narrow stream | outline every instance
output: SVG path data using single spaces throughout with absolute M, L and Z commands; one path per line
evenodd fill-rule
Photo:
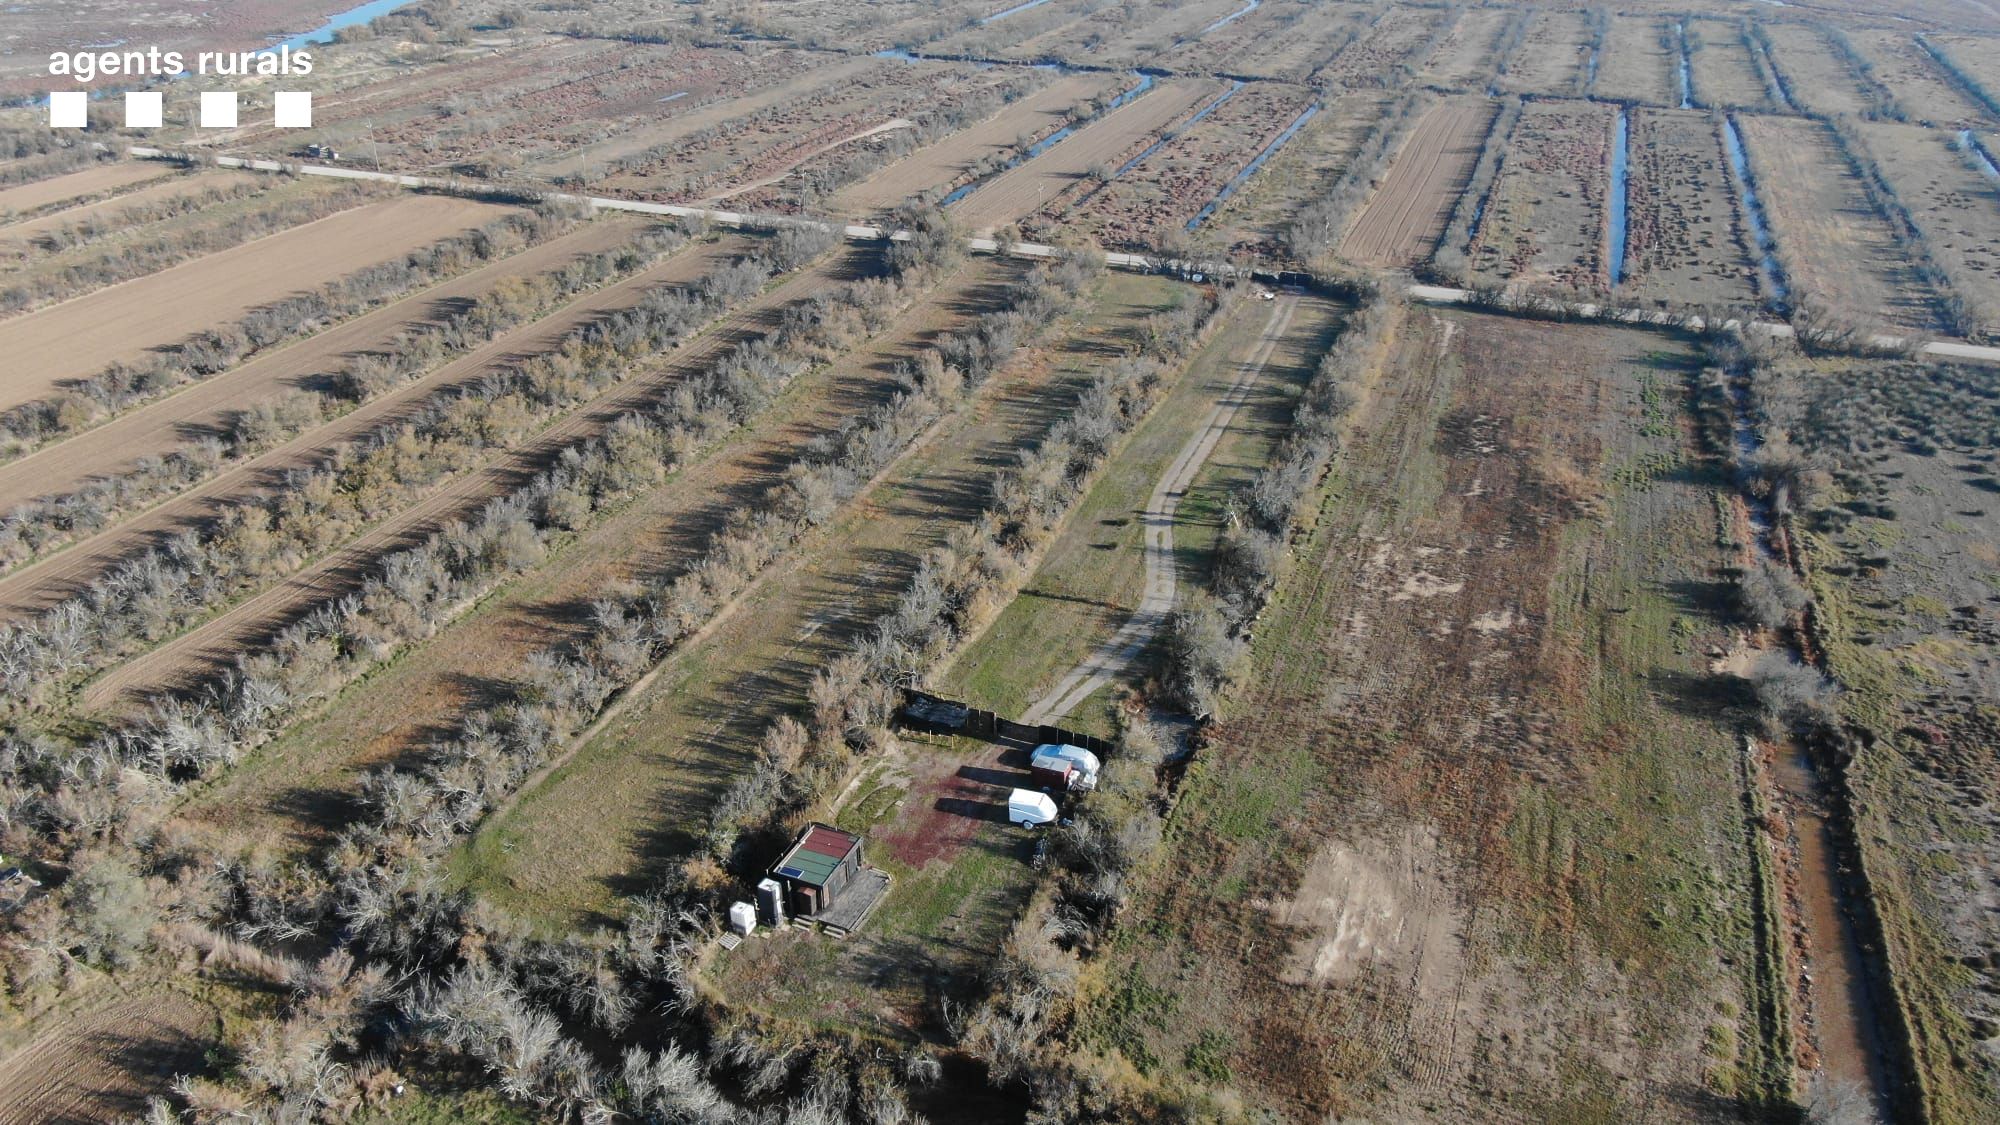
M 1611 285 L 1615 287 L 1624 280 L 1628 218 L 1629 168 L 1629 114 L 1622 106 L 1618 113 L 1611 153 L 1610 175 L 1611 179 L 1608 196 L 1607 247 L 1608 274 Z
M 1285 144 L 1303 128 L 1323 107 L 1316 102 L 1310 106 L 1242 169 L 1225 184 L 1214 199 L 1204 206 L 1197 215 L 1186 224 L 1186 229 L 1192 231 L 1208 218 L 1240 188 L 1242 184 Z
M 1231 87 L 1211 101 L 1195 114 L 1177 127 L 1163 132 L 1160 138 L 1118 168 L 1111 177 L 1115 179 L 1122 176 L 1177 136 L 1182 131 L 1194 125 L 1225 103 L 1244 87 L 1245 82 L 1233 79 Z
M 280 46 L 295 50 L 332 41 L 338 31 L 365 23 L 409 4 L 413 0 L 372 0 L 334 15 L 322 26 L 312 31 L 286 39 L 266 50 L 277 50 Z
M 1693 108 L 1692 95 L 1691 68 L 1685 40 L 1685 23 L 1676 23 L 1675 28 L 1679 59 L 1678 66 L 1679 108 L 1685 109 Z
M 1788 293 L 1781 269 L 1775 257 L 1775 244 L 1771 235 L 1748 167 L 1746 154 L 1733 117 L 1725 115 L 1723 120 L 1724 138 L 1728 159 L 1740 193 L 1744 215 L 1751 230 L 1759 262 L 1761 276 L 1774 305 L 1787 301 Z
M 1205 35 L 1231 23 L 1255 10 L 1261 6 L 1262 0 L 1247 0 L 1246 6 L 1241 9 L 1219 19 L 1204 28 L 1200 34 Z
M 1796 881 L 1791 882 L 1812 959 L 1802 967 L 1802 980 L 1787 980 L 1788 986 L 1802 991 L 1820 1066 L 1831 1079 L 1868 1091 L 1882 1120 L 1888 1120 L 1888 1080 L 1863 947 L 1849 905 L 1824 784 L 1804 750 L 1788 739 L 1771 747 L 1772 779 L 1792 828 Z M 1776 522 L 1770 503 L 1752 488 L 1753 466 L 1761 444 L 1744 379 L 1731 379 L 1732 437 L 1737 457 L 1736 480 L 1752 532 L 1751 549 L 1761 561 L 1778 561 L 1773 541 Z M 1798 657 L 1790 648 L 1779 648 L 1790 660 Z
M 2000 167 L 1996 167 L 1994 160 L 1979 137 L 1970 129 L 1960 131 L 1959 138 L 1962 149 L 1971 153 L 1976 163 L 1985 176 L 1996 183 L 2000 183 Z
M 1787 90 L 1784 81 L 1763 45 L 1755 36 L 1746 34 L 1744 38 L 1745 44 L 1754 57 L 1759 73 L 1765 77 L 1768 94 L 1779 109 L 1787 113 L 1793 112 L 1795 108 Z

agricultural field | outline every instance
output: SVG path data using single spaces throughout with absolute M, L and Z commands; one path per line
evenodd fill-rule
M 1100 171 L 1108 175 L 1145 151 L 1168 131 L 1227 88 L 1219 83 L 1174 80 L 1155 83 L 1146 93 L 1078 131 L 1036 157 L 998 175 L 955 203 L 949 212 L 962 227 L 975 232 L 985 232 L 1026 220 L 1033 214 L 1088 191 Z M 1036 226 L 1027 221 L 1022 229 L 1033 234 Z
M 1068 76 L 1012 104 L 992 118 L 962 130 L 893 163 L 867 179 L 844 188 L 828 202 L 835 213 L 865 217 L 890 210 L 909 200 L 944 194 L 971 181 L 988 165 L 1017 157 L 1024 148 L 1047 139 L 1075 118 L 1078 104 L 1123 93 L 1119 83 L 1099 74 Z
M 1160 63 L 1179 73 L 1201 72 L 1303 82 L 1334 58 L 1354 36 L 1366 30 L 1375 10 L 1359 4 L 1312 4 L 1297 0 L 1267 0 L 1254 9 L 1161 56 Z
M 1927 251 L 1940 266 L 1965 307 L 1965 317 L 1988 336 L 2000 330 L 2000 185 L 1974 168 L 1962 153 L 1953 150 L 1948 135 L 1910 126 L 1864 123 L 1858 127 L 1873 160 L 1922 235 Z
M 1755 306 L 1761 297 L 1745 228 L 1717 122 L 1712 116 L 1691 111 L 1639 108 L 1630 114 L 1628 220 L 1620 296 L 1641 301 L 1655 300 L 1676 304 L 1711 303 L 1737 307 Z
M 1433 253 L 1487 141 L 1495 111 L 1484 101 L 1463 99 L 1441 102 L 1424 113 L 1395 156 L 1372 197 L 1356 218 L 1338 248 L 1341 257 L 1364 265 L 1406 267 L 1421 263 Z
M 1615 19 L 1606 37 L 1605 48 L 1590 94 L 1603 99 L 1635 102 L 1658 106 L 1675 106 L 1679 104 L 1678 72 L 1679 58 L 1670 23 L 1627 15 Z
M 1751 1009 L 1758 920 L 1749 891 L 1761 839 L 1742 827 L 1734 716 L 1691 693 L 1684 704 L 1635 685 L 1700 682 L 1707 674 L 1703 647 L 1725 633 L 1703 577 L 1724 561 L 1715 536 L 1717 484 L 1678 423 L 1693 357 L 1648 335 L 1413 312 L 1389 363 L 1375 380 L 1317 517 L 1255 638 L 1248 667 L 1179 786 L 1160 863 L 1137 875 L 1137 915 L 1091 966 L 1075 1034 L 1103 1080 L 1138 1089 L 1157 1108 L 1239 1103 L 1293 1117 L 1327 1112 L 1370 1119 L 1679 1115 L 1674 1088 L 1724 1088 L 1754 1099 L 1762 1045 Z
M 1685 22 L 1684 36 L 1689 56 L 1692 100 L 1695 105 L 1706 108 L 1759 110 L 1770 107 L 1773 101 L 1767 86 L 1745 41 L 1743 25 L 1734 22 L 1696 19 Z
M 1527 104 L 1513 131 L 1479 230 L 1467 252 L 1472 273 L 1488 282 L 1591 291 L 1608 287 L 1606 204 L 1615 111 L 1592 103 L 1536 101 Z
M 1861 55 L 1872 64 L 1874 77 L 1893 94 L 1899 107 L 1909 121 L 1941 128 L 1964 128 L 1995 121 L 1997 114 L 1968 94 L 1921 44 L 1902 31 L 1855 31 L 1849 36 Z
M 1059 211 L 1045 206 L 1031 227 L 1057 224 L 1092 236 L 1110 248 L 1171 245 L 1230 181 L 1271 144 L 1314 103 L 1307 90 L 1263 82 L 1231 89 L 1175 128 L 1167 141 L 1135 161 L 1112 169 L 1114 175 Z
M 1870 203 L 1865 190 L 1838 149 L 1830 128 L 1817 122 L 1771 117 L 1743 116 L 1737 121 L 1794 300 L 1820 311 L 1816 314 L 1839 324 L 1885 324 L 1928 331 L 1937 324 L 1935 296 L 1897 240 L 1895 232 Z
M 1589 20 L 1585 13 L 1537 9 L 1527 16 L 1528 22 L 1518 44 L 1503 62 L 1504 70 L 1494 85 L 1502 92 L 1540 94 L 1558 96 L 1575 92 L 1586 75 L 1591 37 Z
M 1769 56 L 1790 97 L 1802 110 L 1819 115 L 1867 115 L 1876 109 L 1881 97 L 1878 86 L 1870 75 L 1862 73 L 1820 26 L 1764 21 L 1759 24 L 1769 41 Z
M 441 235 L 471 228 L 500 212 L 491 204 L 442 197 L 392 196 L 57 305 L 0 321 L 0 348 L 19 361 L 0 386 L 0 410 L 40 398 L 69 380 L 93 375 L 114 361 L 134 361 L 149 349 L 174 342 L 211 325 L 232 321 L 250 308 L 291 291 L 303 291 L 363 267 L 399 256 Z M 189 292 L 202 295 L 199 302 L 173 298 Z
M 1332 0 L 587 0 L 387 0 L 360 8 L 29 0 L 0 16 L 0 535 L 0 1122 L 780 1122 L 816 1125 L 1438 1122 L 1966 1123 L 2000 1119 L 2000 708 L 2000 14 L 1978 0 L 1526 6 Z M 138 75 L 122 58 L 161 48 L 242 50 L 243 74 Z M 107 67 L 80 128 L 61 125 L 57 52 Z M 115 83 L 164 95 L 164 126 L 126 128 Z M 196 97 L 238 95 L 240 127 L 202 126 Z M 277 125 L 275 92 L 313 94 L 311 126 Z
M 1235 253 L 1249 253 L 1268 260 L 1294 259 L 1286 238 L 1293 216 L 1301 206 L 1332 186 L 1380 118 L 1388 99 L 1381 93 L 1361 92 L 1332 99 L 1252 177 L 1200 225 L 1199 241 Z
M 1432 48 L 1448 32 L 1453 10 L 1413 8 L 1394 6 L 1312 77 L 1316 84 L 1349 88 L 1366 87 L 1386 88 L 1399 86 L 1421 71 Z
M 1159 281 L 1112 276 L 1075 324 L 1042 355 L 1030 356 L 995 375 L 961 414 L 948 418 L 836 516 L 806 553 L 749 591 L 720 624 L 663 663 L 655 676 L 587 736 L 562 763 L 525 787 L 519 799 L 480 830 L 453 861 L 455 877 L 475 892 L 545 926 L 563 926 L 604 916 L 620 899 L 691 858 L 703 810 L 716 800 L 734 773 L 731 767 L 766 724 L 802 698 L 820 658 L 837 652 L 880 614 L 928 550 L 941 544 L 954 525 L 972 520 L 987 502 L 990 476 L 1021 446 L 1055 423 L 1083 385 L 1097 357 L 1136 337 L 1146 319 L 1173 299 L 1173 286 Z

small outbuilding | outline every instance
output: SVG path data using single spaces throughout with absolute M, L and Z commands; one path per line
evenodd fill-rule
M 817 822 L 804 828 L 769 874 L 784 888 L 784 897 L 791 914 L 801 918 L 809 918 L 831 907 L 858 876 L 862 865 L 862 838 Z

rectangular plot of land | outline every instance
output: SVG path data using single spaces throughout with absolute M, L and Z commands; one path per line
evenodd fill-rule
M 99 163 L 78 171 L 0 190 L 0 217 L 36 211 L 52 206 L 117 191 L 171 174 L 172 165 L 142 161 L 117 161 Z
M 1531 18 L 1525 35 L 1505 63 L 1505 71 L 1495 84 L 1504 92 L 1563 94 L 1573 90 L 1587 60 L 1590 32 L 1587 18 L 1583 13 L 1537 10 Z
M 1873 208 L 1825 124 L 1807 120 L 1745 115 L 1738 123 L 1795 302 L 1851 325 L 1882 323 L 1933 331 L 1937 326 L 1932 296 L 1916 267 L 1898 245 L 1891 227 Z
M 251 308 L 316 286 L 499 215 L 502 210 L 493 205 L 440 197 L 405 196 L 341 213 L 39 311 L 0 322 L 0 353 L 12 358 L 5 381 L 0 381 L 0 410 L 42 397 L 66 381 L 95 374 L 111 362 L 136 360 L 149 349 L 173 343 L 201 329 L 234 321 Z
M 1617 17 L 1611 26 L 1592 92 L 1598 97 L 1667 106 L 1678 105 L 1678 54 L 1671 25 L 1663 20 L 1626 15 Z
M 1935 262 L 1944 270 L 1965 306 L 1967 318 L 1986 334 L 2000 331 L 2000 185 L 1977 170 L 1964 154 L 1951 150 L 1951 134 L 1904 125 L 1859 123 L 1861 131 L 1878 167 L 1910 214 Z
M 1495 112 L 1488 101 L 1467 99 L 1442 103 L 1428 111 L 1415 127 L 1391 163 L 1386 175 L 1343 239 L 1339 256 L 1362 264 L 1387 267 L 1409 267 L 1426 260 L 1434 250 L 1479 157 Z
M 1000 114 L 951 135 L 842 190 L 832 201 L 837 213 L 866 214 L 895 207 L 904 200 L 929 191 L 951 188 L 971 177 L 983 163 L 1004 159 L 1016 150 L 1021 140 L 1045 137 L 1056 129 L 1078 103 L 1114 92 L 1124 80 L 1105 75 L 1090 74 L 1067 77 L 1006 108 Z
M 1361 86 L 1384 87 L 1395 85 L 1409 72 L 1421 66 L 1430 47 L 1450 14 L 1444 11 L 1399 7 L 1392 9 L 1352 43 L 1316 75 L 1314 79 L 1356 87 Z
M 1020 220 L 1077 188 L 1094 167 L 1105 166 L 1112 169 L 1133 156 L 1169 125 L 1221 90 L 1221 85 L 1210 81 L 1170 80 L 1085 128 L 1035 158 L 999 176 L 953 205 L 952 213 L 968 230 L 985 231 Z
M 1699 19 L 1686 22 L 1685 31 L 1692 74 L 1692 92 L 1695 103 L 1703 107 L 1763 109 L 1771 104 L 1766 86 L 1744 41 L 1742 25 L 1732 22 Z
M 1419 77 L 1425 84 L 1453 88 L 1483 87 L 1497 71 L 1501 41 L 1517 13 L 1511 10 L 1479 8 L 1462 11 L 1454 26 L 1427 61 Z
M 1630 114 L 1628 223 L 1621 294 L 1643 301 L 1656 299 L 1684 303 L 1752 304 L 1758 297 L 1754 272 L 1717 122 L 1704 112 L 1641 108 Z
M 1249 252 L 1280 259 L 1290 257 L 1285 235 L 1300 207 L 1329 190 L 1375 125 L 1391 95 L 1383 93 L 1358 93 L 1334 99 L 1201 227 L 1203 244 L 1225 247 L 1232 252 Z
M 1951 78 L 1911 35 L 1900 31 L 1854 31 L 1848 35 L 1859 51 L 1873 64 L 1875 76 L 1891 92 L 1910 122 L 1944 127 L 1963 128 L 1993 119 L 1993 115 L 1959 88 Z
M 1606 200 L 1615 114 L 1610 107 L 1594 103 L 1534 101 L 1526 105 L 1514 129 L 1486 213 L 1468 254 L 1473 273 L 1487 281 L 1595 289 L 1606 285 Z
M 1873 85 L 1859 73 L 1821 27 L 1789 23 L 1764 23 L 1770 57 L 1793 103 L 1811 114 L 1861 116 L 1875 107 Z

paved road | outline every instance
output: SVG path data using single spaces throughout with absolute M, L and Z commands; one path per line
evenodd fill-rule
M 215 165 L 258 171 L 290 171 L 298 174 L 392 183 L 402 186 L 465 191 L 511 191 L 504 185 L 371 171 L 361 169 L 220 156 L 210 158 Z M 597 209 L 700 219 L 723 225 L 809 223 L 813 220 L 563 193 L 547 193 L 547 198 L 583 203 Z M 1921 353 L 1952 359 L 2000 363 L 2000 347 L 1936 339 L 1920 345 Z M 1584 303 L 1571 307 L 1580 318 L 1604 317 L 1626 323 L 1664 325 L 1671 322 L 1667 314 L 1642 310 L 1614 310 L 1607 314 L 1599 305 Z M 1416 300 L 1439 303 L 1464 303 L 1472 297 L 1468 289 L 1410 283 L 1405 292 Z M 1140 254 L 1106 253 L 1107 266 L 1153 273 L 1163 264 L 1157 259 Z M 867 225 L 844 225 L 841 229 L 846 238 L 906 240 L 910 234 Z M 1049 258 L 1060 256 L 1058 248 L 1041 244 L 1015 243 L 1010 252 L 1018 257 Z M 128 154 L 142 158 L 178 158 L 178 154 L 155 148 L 132 146 Z M 1794 333 L 1790 324 L 1759 321 L 1754 327 L 1784 337 Z M 995 240 L 975 237 L 968 242 L 974 251 L 997 252 Z M 1907 343 L 1899 337 L 1875 336 L 1874 343 L 1885 348 L 1900 348 Z
M 1137 608 L 1120 629 L 1081 662 L 1023 716 L 1022 723 L 1049 724 L 1063 717 L 1131 664 L 1152 641 L 1174 608 L 1177 589 L 1174 528 L 1178 507 L 1192 483 L 1248 397 L 1250 388 L 1270 359 L 1296 313 L 1299 298 L 1289 295 L 1278 298 L 1253 352 L 1239 365 L 1235 380 L 1159 479 L 1141 519 L 1145 531 L 1143 596 Z

